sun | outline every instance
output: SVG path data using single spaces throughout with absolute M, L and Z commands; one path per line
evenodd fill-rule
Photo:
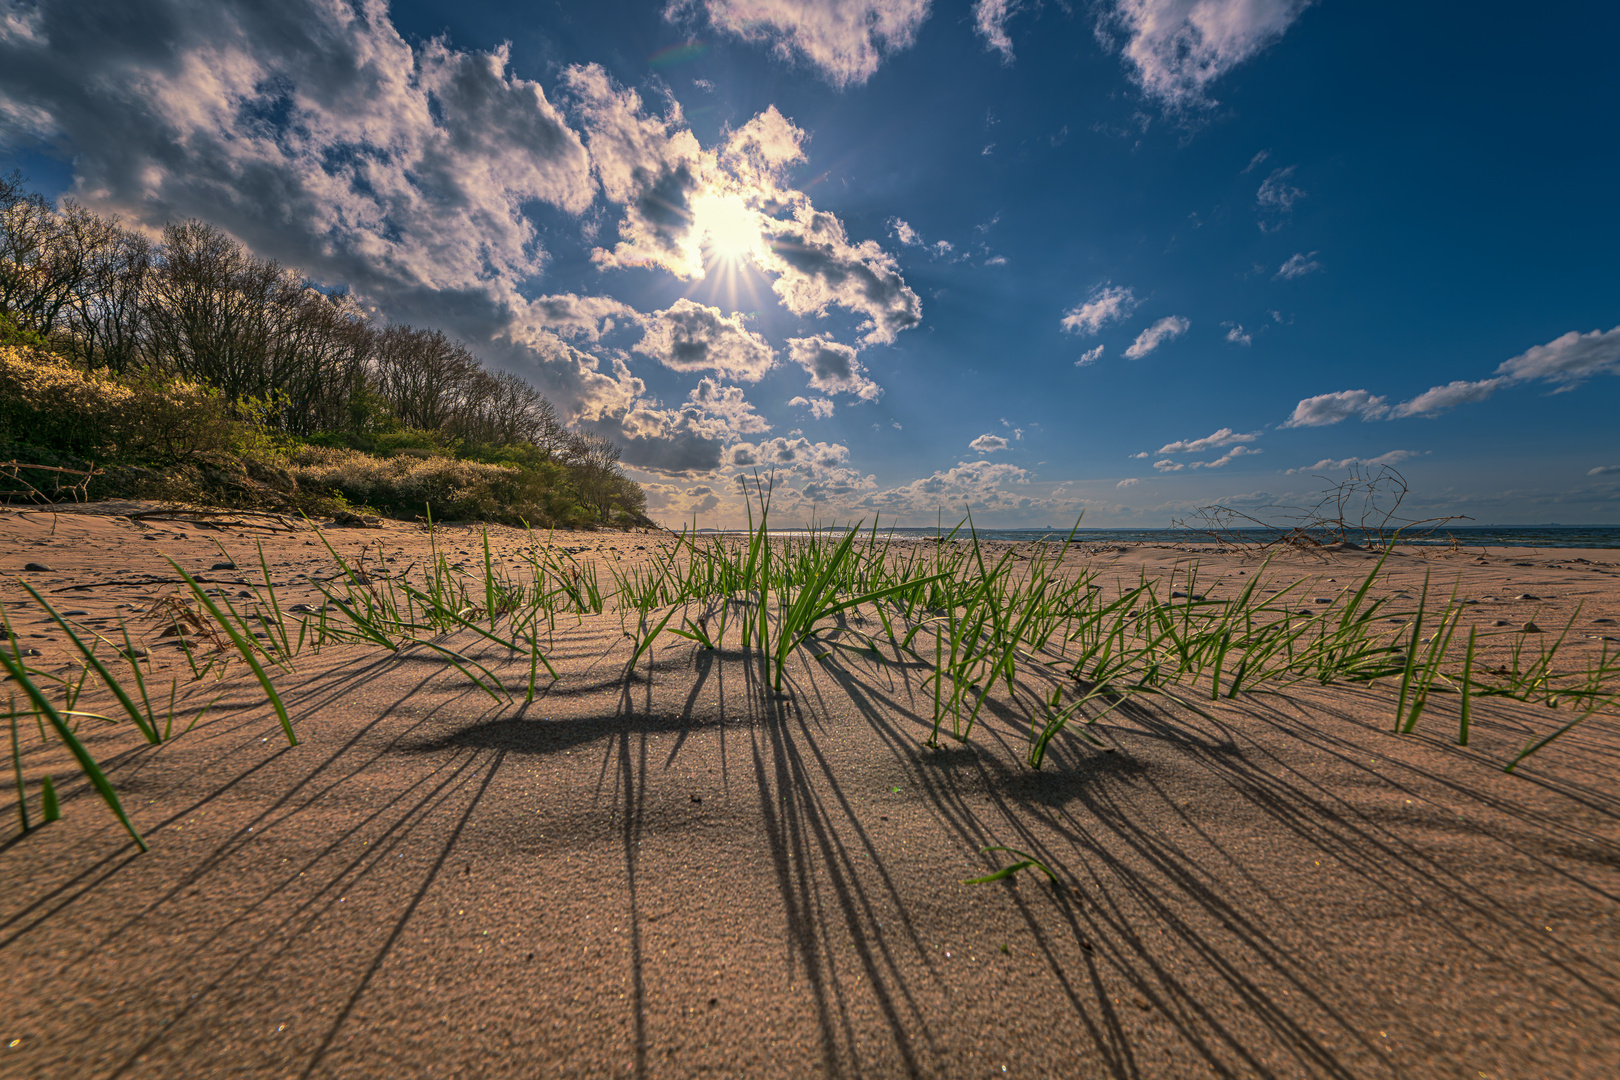
M 764 241 L 758 222 L 758 213 L 750 209 L 739 194 L 705 194 L 693 202 L 693 232 L 699 244 L 714 258 L 730 261 L 740 261 L 763 251 Z

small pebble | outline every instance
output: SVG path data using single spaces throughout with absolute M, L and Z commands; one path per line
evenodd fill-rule
M 1540 597 L 1532 594 L 1524 593 L 1526 594 L 1520 594 L 1514 598 L 1522 601 L 1527 600 L 1533 601 L 1541 599 Z
M 1538 634 L 1544 632 L 1533 622 L 1527 622 L 1523 625 L 1522 632 L 1527 633 L 1534 633 Z
M 24 565 L 24 571 L 47 573 L 54 572 L 52 568 L 44 564 L 34 562 L 30 562 Z
M 234 562 L 224 561 L 213 563 L 210 570 L 222 570 L 233 571 L 237 569 L 237 565 Z

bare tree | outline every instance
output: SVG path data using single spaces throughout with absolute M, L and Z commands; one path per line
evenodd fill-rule
M 481 365 L 464 346 L 447 338 L 442 332 L 397 325 L 387 327 L 378 336 L 372 362 L 374 385 L 394 413 L 407 426 L 430 431 L 443 430 L 458 414 L 468 399 L 469 386 Z

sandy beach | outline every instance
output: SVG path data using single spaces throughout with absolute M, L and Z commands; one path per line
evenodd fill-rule
M 1024 760 L 1033 693 L 991 696 L 968 741 L 927 745 L 934 714 L 926 654 L 798 648 L 774 695 L 754 654 L 662 635 L 627 674 L 633 646 L 611 609 L 558 621 L 536 697 L 493 698 L 437 652 L 333 644 L 270 670 L 300 741 L 293 747 L 242 664 L 206 686 L 219 699 L 190 731 L 150 747 L 127 724 L 80 727 L 151 851 L 141 854 L 62 751 L 22 728 L 24 783 L 34 804 L 41 775 L 58 777 L 63 819 L 21 835 L 14 777 L 2 781 L 0 866 L 0 1077 L 564 1076 L 707 1077 L 1613 1077 L 1620 1074 L 1620 726 L 1611 707 L 1504 774 L 1521 747 L 1571 719 L 1567 710 L 1494 698 L 1475 701 L 1469 745 L 1457 746 L 1457 697 L 1436 697 L 1413 734 L 1393 735 L 1395 687 L 1301 684 L 1182 707 L 1132 702 L 1093 727 L 1099 746 L 1065 731 L 1035 771 Z M 77 626 L 106 635 L 127 622 L 155 694 L 193 684 L 182 647 L 143 611 L 178 587 L 169 559 L 243 605 L 269 573 L 283 607 L 324 602 L 311 580 L 335 573 L 325 541 L 370 573 L 407 575 L 430 562 L 428 531 L 414 524 L 319 531 L 266 518 L 134 519 L 131 504 L 0 514 L 0 600 L 34 668 L 76 670 L 71 644 L 20 585 L 26 580 Z M 1481 666 L 1500 663 L 1527 623 L 1557 636 L 1571 665 L 1620 648 L 1620 551 L 1492 549 L 1397 551 L 1373 592 L 1455 594 L 1483 639 Z M 1260 569 L 1253 556 L 1170 547 L 1071 550 L 1064 563 L 1113 591 L 1197 567 L 1200 595 L 1231 597 Z M 601 567 L 647 564 L 670 538 L 654 532 L 528 533 L 490 526 L 490 561 L 516 567 L 536 541 Z M 1309 609 L 1362 582 L 1376 557 L 1349 552 L 1277 555 L 1265 572 Z M 482 572 L 484 528 L 446 524 L 433 539 L 451 564 Z M 467 633 L 454 646 L 518 687 L 529 663 Z M 1026 855 L 1042 863 L 994 883 L 966 884 Z

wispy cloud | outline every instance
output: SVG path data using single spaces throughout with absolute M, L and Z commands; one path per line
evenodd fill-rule
M 1425 455 L 1427 451 L 1421 452 L 1406 450 L 1393 450 L 1374 457 L 1366 458 L 1353 456 L 1342 459 L 1322 459 L 1311 465 L 1286 470 L 1286 475 L 1323 472 L 1335 472 L 1358 466 L 1369 466 L 1374 467 L 1388 465 L 1392 466 L 1413 458 Z
M 1314 258 L 1319 252 L 1313 251 L 1308 254 L 1296 253 L 1284 262 L 1274 276 L 1274 279 L 1291 280 L 1299 278 L 1321 269 L 1321 263 Z
M 1191 468 L 1197 469 L 1204 468 L 1211 469 L 1222 468 L 1239 457 L 1250 456 L 1263 453 L 1262 450 L 1243 445 L 1234 446 L 1225 454 L 1215 460 L 1195 462 L 1191 463 Z
M 1131 346 L 1126 349 L 1124 355 L 1129 359 L 1138 359 L 1151 353 L 1163 344 L 1185 334 L 1190 327 L 1190 320 L 1179 316 L 1169 316 L 1159 320 L 1139 334 Z
M 1116 488 L 1126 488 L 1140 483 L 1140 478 L 1128 478 L 1120 481 L 1116 484 Z
M 1199 439 L 1175 441 L 1162 446 L 1156 453 L 1161 454 L 1202 453 L 1209 450 L 1237 444 L 1251 443 L 1260 437 L 1260 432 L 1246 433 L 1239 433 L 1230 428 L 1223 427 L 1210 435 Z
M 1104 353 L 1104 346 L 1100 344 L 1082 353 L 1079 359 L 1074 362 L 1075 366 L 1086 366 L 1097 362 Z
M 1007 20 L 1022 6 L 1020 0 L 975 0 L 973 7 L 975 29 L 984 40 L 988 48 L 1001 54 L 1004 63 L 1011 63 L 1013 59 L 1012 42 L 1005 28 Z
M 1064 313 L 1060 325 L 1065 332 L 1088 335 L 1095 335 L 1108 324 L 1119 321 L 1129 316 L 1139 304 L 1131 288 L 1114 286 L 1106 282 L 1094 287 L 1086 299 Z
M 1615 465 L 1600 466 L 1589 469 L 1586 475 L 1591 476 L 1597 476 L 1615 474 L 1620 474 L 1620 464 Z
M 1227 328 L 1225 339 L 1229 342 L 1245 346 L 1251 345 L 1253 340 L 1252 334 L 1246 331 L 1242 325 L 1237 323 L 1223 323 Z

